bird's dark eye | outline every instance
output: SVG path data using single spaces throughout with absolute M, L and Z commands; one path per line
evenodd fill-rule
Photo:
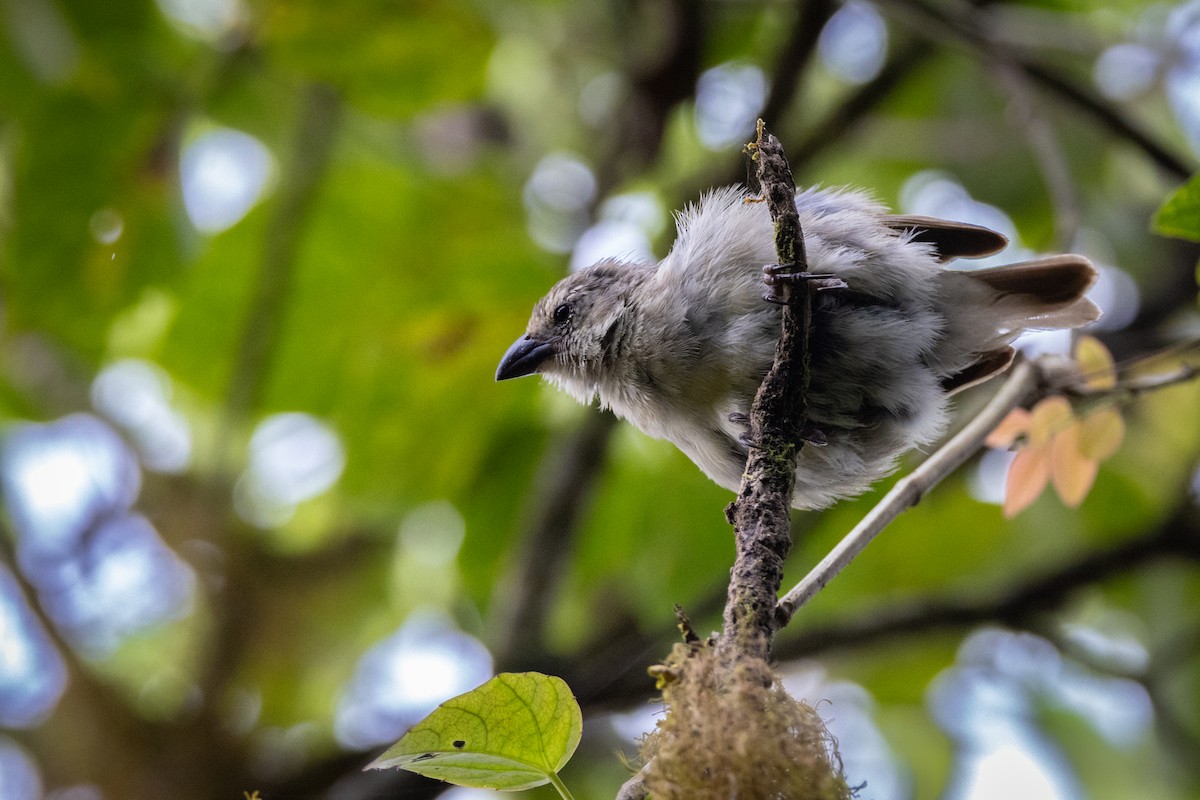
M 555 324 L 560 325 L 564 324 L 569 321 L 571 314 L 571 308 L 569 304 L 563 303 L 554 310 L 553 319 Z

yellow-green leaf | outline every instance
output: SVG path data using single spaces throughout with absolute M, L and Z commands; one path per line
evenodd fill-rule
M 1080 451 L 1084 456 L 1101 461 L 1106 460 L 1117 452 L 1123 440 L 1125 429 L 1123 419 L 1118 410 L 1112 407 L 1105 407 L 1096 410 L 1082 420 L 1079 447 Z
M 582 730 L 582 714 L 567 684 L 559 678 L 533 672 L 500 674 L 473 690 L 443 703 L 370 765 L 368 769 L 400 768 L 462 786 L 512 791 L 527 789 L 547 783 L 563 767 L 577 748 Z
M 1091 336 L 1083 336 L 1078 341 L 1075 347 L 1075 359 L 1078 364 L 1086 386 L 1091 389 L 1100 390 L 1110 389 L 1116 387 L 1116 375 L 1114 361 L 1110 352 L 1099 340 Z
M 1153 228 L 1156 232 L 1169 236 L 1200 242 L 1200 174 L 1197 174 L 1172 194 L 1156 213 L 1153 222 Z

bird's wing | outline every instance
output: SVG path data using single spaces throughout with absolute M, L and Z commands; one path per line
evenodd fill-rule
M 980 354 L 978 359 L 957 373 L 941 380 L 942 389 L 951 395 L 970 387 L 983 382 L 1003 371 L 1012 363 L 1015 353 L 1014 347 L 1008 346 Z
M 944 262 L 960 257 L 974 258 L 990 255 L 1004 249 L 1009 240 L 1002 234 L 982 226 L 917 215 L 896 215 L 884 217 L 885 224 L 894 230 L 911 233 L 911 240 L 931 244 L 936 250 L 940 261 Z

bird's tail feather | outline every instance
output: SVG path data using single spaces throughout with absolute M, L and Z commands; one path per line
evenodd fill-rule
M 1097 278 L 1097 269 L 1087 258 L 1079 255 L 1065 254 L 991 268 L 960 273 L 984 284 L 996 292 L 995 305 L 1009 325 L 1016 329 L 1076 328 L 1100 318 L 1100 309 L 1084 296 Z
M 946 391 L 958 391 L 1004 370 L 1014 354 L 1010 344 L 1022 331 L 1033 329 L 1077 328 L 1097 319 L 1101 312 L 1085 295 L 1097 278 L 1096 268 L 1086 258 L 1076 255 L 1059 255 L 1015 264 L 970 271 L 947 270 L 942 273 L 946 326 L 942 340 L 935 354 L 935 365 L 943 370 L 942 381 Z

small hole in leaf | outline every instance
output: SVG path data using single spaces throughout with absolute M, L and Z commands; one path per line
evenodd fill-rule
M 466 742 L 463 740 L 455 740 L 452 745 L 457 749 L 461 749 L 465 746 Z
M 424 753 L 414 758 L 413 761 L 416 762 L 431 759 L 437 756 L 433 753 Z

